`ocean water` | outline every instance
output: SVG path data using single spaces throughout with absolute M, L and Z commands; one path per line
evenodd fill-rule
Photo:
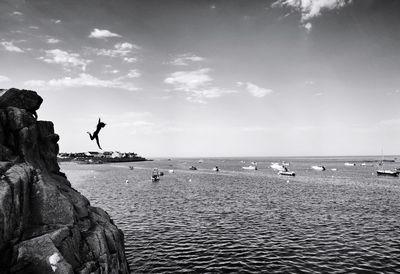
M 364 158 L 287 158 L 227 159 L 203 159 L 204 163 L 198 163 L 198 159 L 179 159 L 144 162 L 95 165 L 80 165 L 73 163 L 61 163 L 61 168 L 67 175 L 73 186 L 89 199 L 92 205 L 101 207 L 108 212 L 125 235 L 127 256 L 133 273 L 322 273 L 400 273 L 400 178 L 376 177 L 374 163 L 367 162 L 365 167 L 360 165 Z M 290 169 L 296 172 L 296 177 L 281 177 L 269 167 L 270 161 L 290 161 Z M 152 167 L 157 167 L 165 173 L 160 182 L 150 182 Z M 258 171 L 242 170 L 241 166 L 248 166 L 251 161 L 258 161 Z M 328 170 L 321 172 L 311 170 L 310 165 L 323 164 Z M 400 167 L 400 163 L 386 163 L 385 169 Z M 355 167 L 343 166 L 346 161 L 358 161 Z M 198 166 L 197 172 L 187 169 L 192 165 Z M 221 171 L 217 173 L 211 170 L 217 164 Z M 173 168 L 173 175 L 167 172 Z M 329 170 L 337 167 L 337 171 Z

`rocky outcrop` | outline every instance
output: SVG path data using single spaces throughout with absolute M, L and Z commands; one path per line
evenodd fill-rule
M 99 208 L 90 206 L 89 201 L 72 187 L 64 174 L 60 172 L 57 159 L 59 136 L 54 133 L 53 124 L 47 121 L 38 121 L 36 113 L 42 102 L 42 98 L 34 91 L 13 89 L 0 91 L 0 273 L 36 273 L 40 274 L 53 273 L 130 273 L 125 256 L 123 233 L 114 224 L 107 213 Z

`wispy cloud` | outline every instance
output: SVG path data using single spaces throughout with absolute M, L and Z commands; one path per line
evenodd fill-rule
M 239 87 L 243 87 L 251 94 L 255 97 L 262 98 L 260 97 L 264 97 L 268 94 L 274 92 L 270 89 L 268 89 L 260 87 L 252 83 L 248 82 L 237 82 L 237 84 Z
M 60 42 L 60 40 L 55 38 L 48 38 L 46 42 L 50 44 L 56 44 Z
M 53 49 L 51 50 L 46 50 L 45 52 L 46 56 L 39 57 L 39 60 L 41 60 L 47 63 L 58 64 L 60 64 L 63 68 L 68 70 L 71 68 L 79 68 L 85 71 L 87 65 L 92 61 L 82 58 L 79 54 L 75 53 L 71 53 L 64 51 L 60 49 Z
M 136 50 L 138 50 L 141 48 L 137 45 L 126 42 L 122 42 L 124 43 L 118 43 L 114 45 L 113 49 L 91 49 L 96 55 L 103 56 L 114 57 L 112 58 L 118 57 L 122 57 L 122 58 L 126 61 L 132 63 L 133 61 L 132 57 L 130 56 L 128 57 L 126 56 L 132 53 Z M 127 59 L 125 60 L 125 56 Z M 136 61 L 135 57 L 134 61 Z
M 206 68 L 192 71 L 179 71 L 172 73 L 166 78 L 165 77 L 164 83 L 169 84 L 173 86 L 175 91 L 182 91 L 188 94 L 187 100 L 193 102 L 201 103 L 205 103 L 205 99 L 217 98 L 227 93 L 232 93 L 236 91 L 219 88 L 212 85 L 213 80 L 209 73 L 212 69 Z
M 81 73 L 78 77 L 73 78 L 69 77 L 65 77 L 60 79 L 53 79 L 48 81 L 40 80 L 30 80 L 25 82 L 24 85 L 28 87 L 40 88 L 44 89 L 59 88 L 71 88 L 86 87 L 105 88 L 109 88 L 122 89 L 132 91 L 140 89 L 133 84 L 129 82 L 124 82 L 119 79 L 106 80 L 100 79 L 94 76 L 85 73 Z
M 59 19 L 51 19 L 50 21 L 53 23 L 57 24 L 61 23 L 61 20 Z
M 0 81 L 1 83 L 10 81 L 10 79 L 6 76 L 0 75 Z
M 90 33 L 89 37 L 92 38 L 102 39 L 114 37 L 120 37 L 122 36 L 116 33 L 111 32 L 108 30 L 103 30 L 95 28 L 94 28 L 92 32 Z
M 177 66 L 186 66 L 190 64 L 190 63 L 197 62 L 205 61 L 205 58 L 193 54 L 187 53 L 185 54 L 181 54 L 174 57 L 173 57 L 171 61 L 169 61 L 169 64 Z
M 5 50 L 12 52 L 17 52 L 22 53 L 25 51 L 23 50 L 17 46 L 13 44 L 13 41 L 2 41 L 1 43 L 0 41 L 0 45 L 2 45 L 3 46 Z
M 301 13 L 301 17 L 303 22 L 311 19 L 320 15 L 323 10 L 331 10 L 341 8 L 353 2 L 350 0 L 278 0 L 271 5 L 274 7 L 286 7 L 293 8 Z M 306 25 L 303 26 L 307 29 Z
M 11 13 L 11 15 L 16 16 L 23 16 L 23 13 L 18 11 L 15 11 Z

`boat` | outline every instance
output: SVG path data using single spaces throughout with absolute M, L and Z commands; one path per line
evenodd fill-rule
M 191 170 L 196 170 L 198 169 L 194 166 L 192 166 L 188 169 Z
M 399 177 L 399 175 L 400 171 L 386 170 L 378 170 L 376 171 L 378 176 L 386 176 Z
M 217 166 L 213 168 L 213 171 L 218 172 L 219 172 L 219 167 Z
M 346 166 L 356 166 L 356 164 L 355 163 L 351 163 L 347 162 L 343 164 Z
M 242 169 L 249 170 L 257 170 L 257 166 L 249 165 L 251 166 L 243 166 Z
M 331 171 L 337 171 L 337 168 L 331 168 Z
M 286 167 L 287 166 L 282 165 L 284 164 L 275 163 L 271 163 L 270 167 L 275 170 L 281 171 L 285 172 L 288 171 Z
M 393 170 L 387 170 L 381 169 L 376 171 L 378 177 L 379 176 L 386 176 L 399 177 L 400 172 L 399 169 Z M 383 166 L 384 161 L 383 148 L 381 152 L 382 156 L 382 159 L 380 163 L 379 162 L 379 166 Z
M 160 180 L 160 173 L 158 169 L 159 168 L 154 168 L 152 174 L 151 178 L 152 182 L 155 182 Z
M 170 174 L 174 173 L 174 171 L 175 170 L 171 169 L 168 171 Z
M 129 166 L 129 169 L 132 170 L 135 168 L 133 166 Z
M 203 160 L 198 160 L 198 163 L 203 163 L 205 161 Z
M 311 168 L 317 171 L 324 171 L 327 169 L 323 166 L 311 166 Z
M 278 175 L 279 173 L 279 175 L 290 176 L 295 176 L 295 172 L 287 171 L 279 171 Z

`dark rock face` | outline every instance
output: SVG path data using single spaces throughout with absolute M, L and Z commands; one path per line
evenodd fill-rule
M 89 201 L 71 186 L 65 175 L 61 173 L 57 162 L 58 144 L 59 136 L 55 134 L 52 122 L 36 121 L 36 111 L 42 102 L 42 98 L 32 91 L 13 89 L 0 91 L 0 274 L 23 273 L 35 273 L 39 274 L 54 273 L 129 273 L 129 268 L 125 257 L 123 233 L 114 224 L 107 213 L 99 208 L 91 207 Z

